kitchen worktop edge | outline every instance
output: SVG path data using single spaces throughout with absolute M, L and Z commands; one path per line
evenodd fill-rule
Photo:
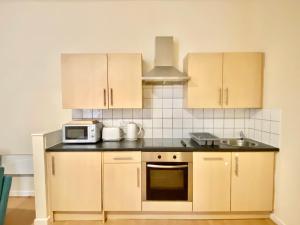
M 154 152 L 278 152 L 280 148 L 278 148 L 261 143 L 259 147 L 231 147 L 223 145 L 218 146 L 214 147 L 210 146 L 200 146 L 192 140 L 187 138 L 179 139 L 139 139 L 136 141 L 129 141 L 123 140 L 119 142 L 100 142 L 92 144 L 68 144 L 60 143 L 51 147 L 46 149 L 46 152 L 65 152 L 94 151 L 131 151 Z M 182 139 L 186 145 L 185 147 L 181 142 Z

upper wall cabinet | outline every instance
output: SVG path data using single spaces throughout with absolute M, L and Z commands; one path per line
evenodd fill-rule
M 189 54 L 186 60 L 185 69 L 188 74 L 191 78 L 188 82 L 187 94 L 186 99 L 187 107 L 192 108 L 217 108 L 222 107 L 222 69 L 222 54 L 213 54 L 206 53 L 208 54 Z
M 62 88 L 63 108 L 97 109 L 118 108 L 142 108 L 142 84 L 141 80 L 142 72 L 142 58 L 141 54 L 62 54 Z
M 223 56 L 223 92 L 224 90 L 223 106 L 227 108 L 262 108 L 262 99 L 263 77 L 263 53 L 225 53 Z
M 108 54 L 108 76 L 109 100 L 109 108 L 142 108 L 142 82 L 141 78 L 142 74 L 142 54 Z
M 63 54 L 61 59 L 62 87 L 62 98 L 63 108 L 108 108 L 107 89 L 107 54 Z
M 186 106 L 190 108 L 262 108 L 263 64 L 263 53 L 193 53 L 188 55 L 185 61 L 185 70 L 191 78 L 187 85 Z

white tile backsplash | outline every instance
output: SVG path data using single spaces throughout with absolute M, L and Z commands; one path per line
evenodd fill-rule
M 112 114 L 114 119 L 122 119 L 123 117 L 122 109 L 113 109 Z
M 193 128 L 193 119 L 190 119 L 184 118 L 182 122 L 183 128 Z
M 143 109 L 116 109 L 110 110 L 92 109 L 76 109 L 72 110 L 72 119 L 97 119 L 103 122 L 105 126 L 118 126 L 130 121 L 132 121 L 144 127 L 144 138 L 189 138 L 189 133 L 194 132 L 210 132 L 219 137 L 227 137 L 225 138 L 239 137 L 240 131 L 243 130 L 247 137 L 273 145 L 278 147 L 280 142 L 281 110 L 275 109 L 188 109 L 183 107 L 183 102 L 184 90 L 183 85 L 143 85 Z
M 153 108 L 162 108 L 163 104 L 163 99 L 157 98 L 158 99 L 153 99 L 153 100 L 152 104 Z
M 123 109 L 123 119 L 132 119 L 133 117 L 133 110 L 131 109 Z
M 170 85 L 165 85 L 163 88 L 163 98 L 172 98 L 173 97 L 173 93 L 172 86 Z
M 94 118 L 93 117 L 93 110 L 91 109 L 83 109 L 83 118 L 90 119 Z
M 172 128 L 172 119 L 163 119 L 163 128 Z
M 216 119 L 220 118 L 223 119 L 224 117 L 224 110 L 222 109 L 214 109 L 214 118 Z
M 143 109 L 142 113 L 143 111 L 143 119 L 146 118 L 152 118 L 152 109 Z
M 72 119 L 82 119 L 83 117 L 83 110 L 81 109 L 73 109 L 72 112 Z
M 172 118 L 172 109 L 163 109 L 163 118 Z
M 163 110 L 161 109 L 153 109 L 153 118 L 162 118 L 163 112 Z
M 169 109 L 173 108 L 173 99 L 163 99 L 163 104 L 162 102 L 163 108 L 168 108 Z
M 225 111 L 224 115 L 225 113 L 225 118 L 234 118 L 234 109 L 226 109 L 223 111 Z
M 204 118 L 213 118 L 214 116 L 214 109 L 204 109 Z
M 93 119 L 102 119 L 102 110 L 97 109 L 93 109 L 92 115 L 93 113 Z
M 183 110 L 181 109 L 173 109 L 173 118 L 182 118 L 183 116 Z
M 173 99 L 173 108 L 183 108 L 183 99 Z
M 163 120 L 161 119 L 153 119 L 153 128 L 162 128 L 163 124 Z
M 183 118 L 193 118 L 193 113 L 192 109 L 183 109 Z
M 173 128 L 182 128 L 183 126 L 183 120 L 180 118 L 177 119 L 173 118 Z
M 250 118 L 247 123 L 246 121 L 246 126 L 248 130 L 248 135 L 249 137 L 261 142 L 272 145 L 272 146 L 279 147 L 280 141 L 281 118 L 281 110 L 277 109 L 251 109 L 250 112 Z
M 143 114 L 143 110 L 141 109 L 133 109 L 133 116 L 132 114 L 133 119 L 136 118 L 137 119 L 142 118 Z

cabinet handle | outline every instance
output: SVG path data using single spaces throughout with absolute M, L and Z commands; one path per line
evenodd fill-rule
M 140 168 L 137 168 L 137 187 L 140 187 Z
M 207 161 L 222 161 L 225 159 L 221 157 L 204 157 L 203 159 Z
M 106 106 L 106 89 L 104 89 L 104 106 Z
M 113 89 L 111 87 L 110 92 L 111 107 L 112 105 L 113 107 Z
M 239 158 L 237 154 L 235 157 L 235 175 L 238 176 L 239 176 Z
M 55 175 L 55 159 L 53 155 L 51 158 L 51 165 L 52 175 Z
M 133 160 L 133 158 L 131 157 L 116 157 L 112 159 L 116 160 Z
M 230 89 L 226 88 L 226 105 L 230 104 L 229 103 L 229 90 Z
M 220 88 L 219 91 L 219 103 L 221 106 L 223 102 L 222 99 L 222 88 Z

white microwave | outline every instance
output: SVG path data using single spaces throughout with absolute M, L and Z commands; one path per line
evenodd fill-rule
M 101 137 L 102 125 L 103 124 L 98 122 L 92 121 L 85 122 L 83 121 L 71 121 L 73 122 L 63 125 L 62 133 L 63 137 L 62 136 L 63 143 L 95 143 L 99 141 Z

